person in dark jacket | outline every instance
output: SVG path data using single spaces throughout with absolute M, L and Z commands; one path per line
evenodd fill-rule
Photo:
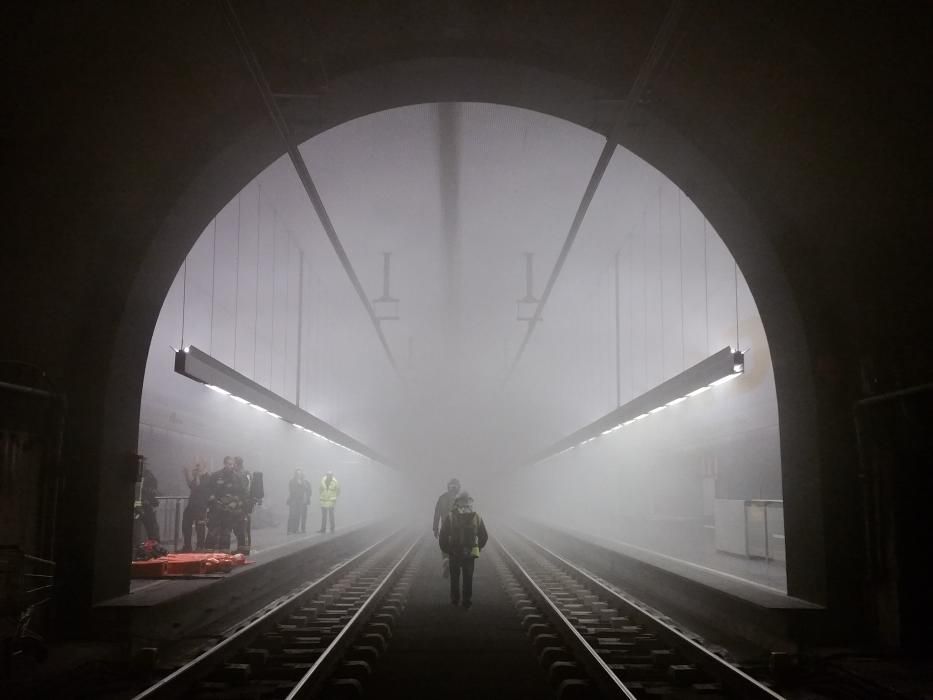
M 208 506 L 208 524 L 207 549 L 226 551 L 230 550 L 231 533 L 242 521 L 248 494 L 245 481 L 234 470 L 234 459 L 227 455 L 223 461 L 223 468 L 213 473 L 207 482 Z
M 158 508 L 158 481 L 147 465 L 144 457 L 140 492 L 136 505 L 137 512 L 142 524 L 146 531 L 147 540 L 160 541 L 160 534 L 158 520 L 156 515 Z
M 189 498 L 183 513 L 182 527 L 184 542 L 184 552 L 192 552 L 192 528 L 196 535 L 196 550 L 202 550 L 206 544 L 206 518 L 208 497 L 207 486 L 209 474 L 199 458 L 189 473 L 187 466 L 183 468 L 185 479 L 189 489 Z
M 472 584 L 475 562 L 488 540 L 488 534 L 483 520 L 473 509 L 473 499 L 465 490 L 456 497 L 453 510 L 445 517 L 439 535 L 438 540 L 441 551 L 448 555 L 450 566 L 450 600 L 453 605 L 462 604 L 463 608 L 468 609 L 472 606 Z
M 456 478 L 451 478 L 447 485 L 447 490 L 438 497 L 434 511 L 433 522 L 433 532 L 436 539 L 439 534 L 439 528 L 445 517 L 449 514 L 453 507 L 454 501 L 460 490 L 460 481 Z M 446 554 L 442 553 L 442 577 L 447 578 L 449 574 L 449 560 Z
M 311 484 L 304 477 L 302 469 L 296 469 L 293 477 L 289 483 L 289 495 L 287 501 L 289 512 L 287 530 L 287 534 L 305 533 L 308 508 L 312 492 Z

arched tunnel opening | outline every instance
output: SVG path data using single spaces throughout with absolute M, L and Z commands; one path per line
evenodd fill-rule
M 522 345 L 605 138 L 591 131 L 542 113 L 487 103 L 429 103 L 379 112 L 330 128 L 300 146 L 346 252 L 375 308 L 384 348 L 285 155 L 263 170 L 216 214 L 185 257 L 166 296 L 152 337 L 141 404 L 139 448 L 162 492 L 159 517 L 174 548 L 183 544 L 177 501 L 189 495 L 182 467 L 218 472 L 224 455 L 241 455 L 249 468 L 263 472 L 265 499 L 253 516 L 253 531 L 277 545 L 286 538 L 288 482 L 297 468 L 309 473 L 313 493 L 327 468 L 341 474 L 341 517 L 348 525 L 396 512 L 429 516 L 434 497 L 453 476 L 500 519 L 514 514 L 574 530 L 783 591 L 787 590 L 778 412 L 770 349 L 756 304 L 736 261 L 703 214 L 671 180 L 623 147 L 617 145 L 533 339 Z M 389 465 L 340 446 L 275 413 L 264 412 L 175 371 L 176 352 L 191 345 L 291 404 L 354 437 L 388 459 Z M 608 413 L 635 404 L 724 348 L 740 350 L 745 362 L 738 380 L 698 395 L 720 376 L 712 376 L 619 420 L 617 427 L 540 458 L 541 451 Z

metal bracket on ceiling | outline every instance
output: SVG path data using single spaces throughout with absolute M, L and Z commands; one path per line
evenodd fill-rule
M 398 308 L 399 299 L 391 296 L 390 291 L 391 267 L 391 252 L 383 252 L 383 292 L 381 297 L 372 300 L 373 309 L 378 321 L 393 321 L 400 320 Z
M 525 259 L 526 287 L 526 293 L 524 297 L 516 301 L 516 320 L 521 321 L 532 321 L 534 318 L 534 312 L 540 301 L 533 293 L 533 263 L 534 253 L 530 252 L 524 253 Z

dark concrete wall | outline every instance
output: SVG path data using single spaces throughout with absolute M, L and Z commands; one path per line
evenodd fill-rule
M 929 117 L 930 13 L 925 3 L 880 6 L 777 3 L 691 4 L 656 80 L 622 132 L 624 144 L 670 176 L 708 216 L 744 270 L 769 334 L 779 403 L 787 517 L 789 586 L 796 595 L 827 601 L 841 620 L 859 621 L 869 591 L 862 584 L 866 548 L 851 403 L 859 397 L 930 380 L 932 299 L 924 277 L 931 257 Z M 6 64 L 14 79 L 7 93 L 6 172 L 13 177 L 0 271 L 4 286 L 2 359 L 26 359 L 44 368 L 69 395 L 65 521 L 59 551 L 68 610 L 125 590 L 132 480 L 129 457 L 136 447 L 139 400 L 149 341 L 162 300 L 185 252 L 216 211 L 283 149 L 267 121 L 217 3 L 24 8 L 5 25 Z M 612 98 L 624 97 L 661 19 L 663 5 L 648 2 L 520 4 L 477 10 L 454 4 L 252 3 L 243 17 L 275 90 L 320 96 L 291 102 L 288 110 L 302 137 L 359 114 L 413 101 L 482 99 L 538 109 L 605 131 Z

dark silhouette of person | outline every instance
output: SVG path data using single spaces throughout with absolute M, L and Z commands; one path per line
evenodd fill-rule
M 435 507 L 433 519 L 433 532 L 436 539 L 439 534 L 439 528 L 445 517 L 449 514 L 453 507 L 454 501 L 460 490 L 460 483 L 458 479 L 452 477 L 447 485 L 447 490 L 438 497 Z M 446 554 L 442 553 L 442 576 L 446 579 L 449 575 L 449 560 Z
M 475 562 L 488 540 L 488 534 L 483 520 L 473 509 L 473 498 L 464 490 L 456 497 L 452 511 L 445 517 L 438 538 L 440 550 L 449 556 L 450 582 L 450 600 L 453 605 L 462 604 L 463 608 L 468 609 L 472 606 L 472 584 Z
M 310 483 L 304 477 L 302 469 L 296 469 L 293 477 L 289 483 L 289 495 L 287 501 L 289 512 L 287 528 L 287 534 L 305 533 L 307 516 L 312 490 Z

